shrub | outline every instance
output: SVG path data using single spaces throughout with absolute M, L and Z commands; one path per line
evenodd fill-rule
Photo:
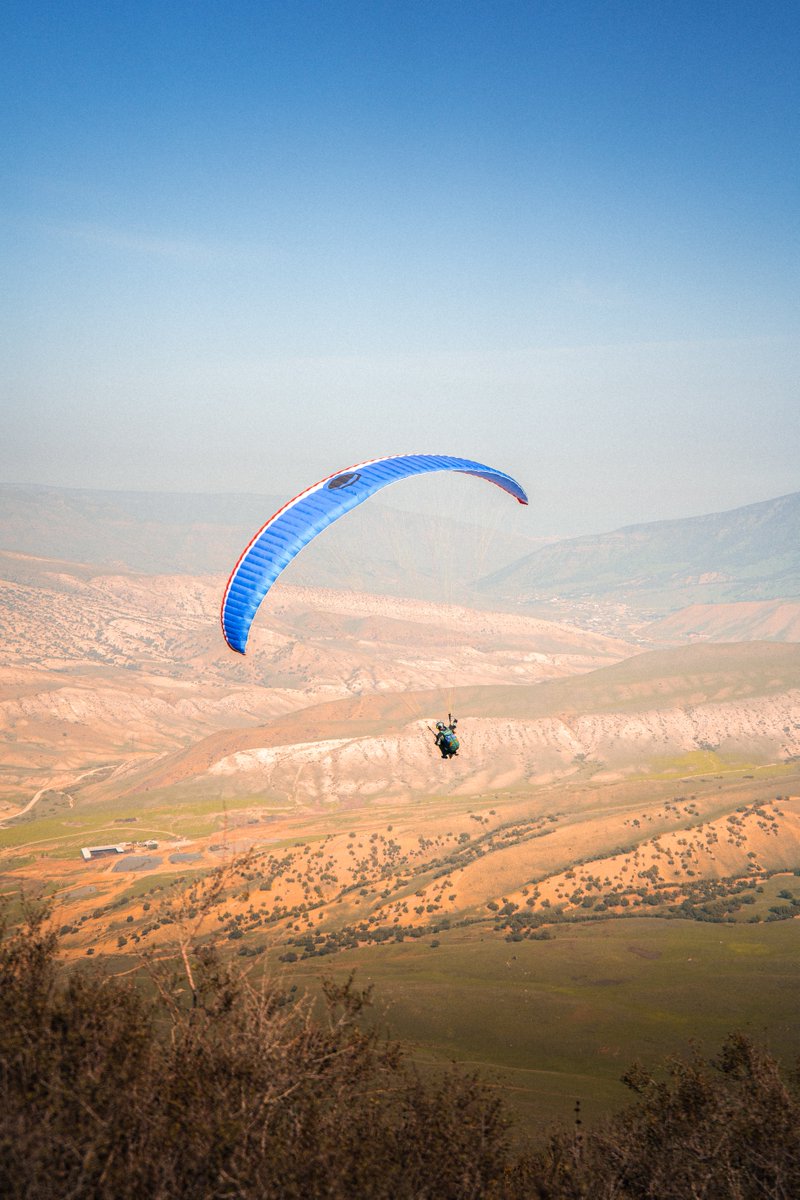
M 513 1169 L 508 1182 L 538 1200 L 645 1200 L 686 1200 L 687 1196 L 712 1200 L 792 1200 L 800 1195 L 800 1091 L 796 1077 L 786 1083 L 775 1060 L 743 1034 L 731 1034 L 717 1059 L 671 1060 L 666 1079 L 658 1080 L 636 1065 L 622 1079 L 638 1096 L 637 1102 L 595 1131 L 560 1131 L 552 1137 L 547 1148 Z
M 419 1077 L 395 1044 L 362 1027 L 369 996 L 352 985 L 326 984 L 323 1016 L 268 983 L 260 987 L 212 954 L 193 950 L 192 990 L 170 975 L 153 973 L 151 992 L 89 967 L 67 972 L 56 959 L 57 937 L 35 916 L 27 929 L 0 943 L 0 1193 L 8 1200 L 66 1197 L 165 1200 L 230 1196 L 250 1200 L 341 1198 L 481 1197 L 495 1195 L 511 1158 L 506 1139 L 507 1122 L 492 1091 L 473 1077 L 452 1071 L 437 1079 Z

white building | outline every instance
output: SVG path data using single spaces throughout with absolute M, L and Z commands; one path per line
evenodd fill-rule
M 122 854 L 126 852 L 128 848 L 127 844 L 121 844 L 89 847 L 81 848 L 81 853 L 85 861 L 115 854 Z

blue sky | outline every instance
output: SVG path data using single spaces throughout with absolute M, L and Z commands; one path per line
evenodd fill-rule
M 0 480 L 73 486 L 289 494 L 336 468 L 383 453 L 450 452 L 483 459 L 519 477 L 532 495 L 531 534 L 575 533 L 732 507 L 800 489 L 799 310 L 800 17 L 796 4 L 719 2 L 351 2 L 39 3 L 10 0 L 1 21 L 3 423 Z

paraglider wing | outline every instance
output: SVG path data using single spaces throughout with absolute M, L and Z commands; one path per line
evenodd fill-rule
M 240 557 L 227 583 L 221 606 L 221 624 L 225 640 L 234 651 L 244 654 L 251 624 L 260 605 L 273 583 L 297 553 L 330 524 L 386 486 L 411 476 L 438 471 L 454 471 L 477 476 L 497 485 L 524 504 L 529 503 L 524 490 L 512 477 L 483 464 L 462 458 L 428 455 L 405 455 L 371 460 L 327 477 L 300 494 L 278 510 L 254 536 Z

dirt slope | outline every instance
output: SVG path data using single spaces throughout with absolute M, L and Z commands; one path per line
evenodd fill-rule
M 783 642 L 800 642 L 800 602 L 791 600 L 753 601 L 725 604 L 700 604 L 692 605 L 659 621 L 650 623 L 646 628 L 648 634 L 654 641 L 665 640 L 751 641 L 764 640 Z
M 284 715 L 257 729 L 224 731 L 128 775 L 125 790 L 192 784 L 205 793 L 231 795 L 267 793 L 310 804 L 356 797 L 478 793 L 489 789 L 538 784 L 591 771 L 602 778 L 669 767 L 689 754 L 712 753 L 737 762 L 781 761 L 800 753 L 800 648 L 763 645 L 701 646 L 645 654 L 583 676 L 525 687 L 490 687 L 364 697 L 331 702 Z M 432 752 L 429 722 L 448 710 L 459 714 L 462 754 L 446 764 Z M 98 785 L 98 796 L 123 782 L 112 779 Z

